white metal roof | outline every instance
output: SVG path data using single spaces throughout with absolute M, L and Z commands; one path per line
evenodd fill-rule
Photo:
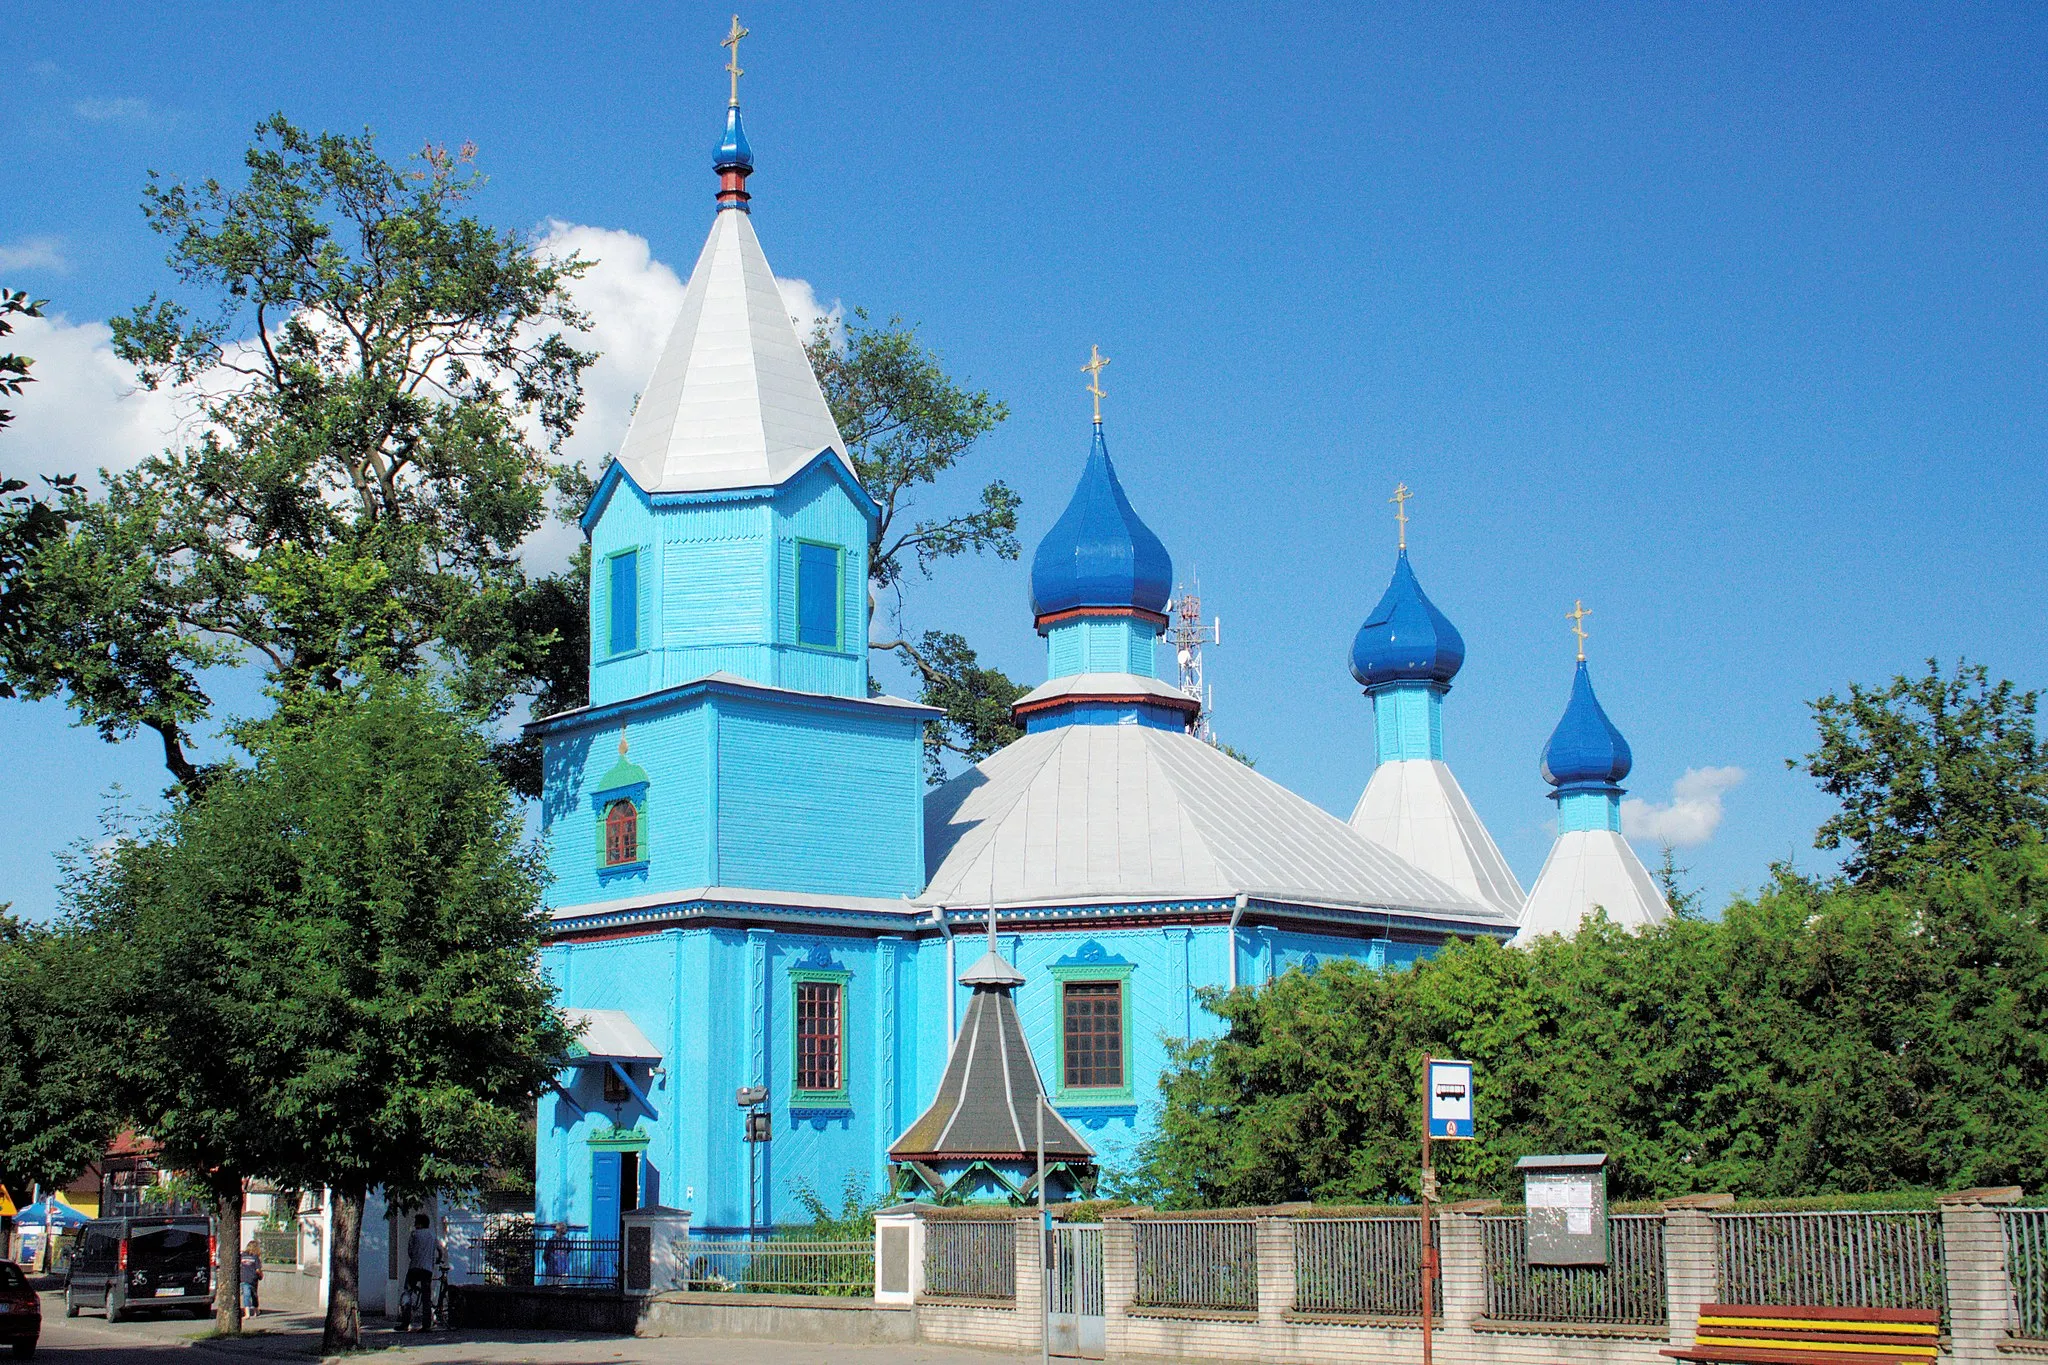
M 679 317 L 630 422 L 618 458 L 646 492 L 687 492 L 778 485 L 830 447 L 845 461 L 843 443 L 746 211 L 719 212 L 688 283 Z
M 601 1060 L 656 1062 L 661 1061 L 661 1053 L 646 1037 L 625 1011 L 576 1007 L 564 1007 L 562 1012 L 571 1028 L 581 1030 L 571 1049 L 572 1056 Z
M 1351 818 L 1351 827 L 1409 862 L 1514 919 L 1520 916 L 1525 894 L 1448 765 L 1441 760 L 1415 759 L 1382 762 L 1375 770 Z
M 1515 917 L 1468 897 L 1362 837 L 1336 818 L 1245 765 L 1187 734 L 1134 725 L 1074 725 L 1027 735 L 932 793 L 926 800 L 926 844 L 930 881 L 920 902 L 954 906 L 1007 905 L 1081 901 L 1208 899 L 1238 895 L 1512 925 Z
M 1611 921 L 1632 929 L 1662 923 L 1670 917 L 1669 908 L 1644 865 L 1621 834 L 1603 829 L 1560 833 L 1531 891 L 1515 943 L 1521 944 L 1545 934 L 1572 935 L 1596 906 L 1604 909 Z
M 1125 697 L 1129 696 L 1154 697 L 1167 702 L 1188 703 L 1192 700 L 1178 688 L 1162 680 L 1129 673 L 1093 672 L 1062 676 L 1041 684 L 1015 703 L 1016 707 L 1028 707 L 1039 702 L 1057 698 L 1100 696 Z

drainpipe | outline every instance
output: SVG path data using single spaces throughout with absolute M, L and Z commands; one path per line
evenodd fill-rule
M 945 907 L 941 906 L 937 910 L 938 922 L 946 947 L 946 994 L 949 1050 L 957 1034 L 956 1016 L 957 1006 L 956 971 L 954 939 Z
M 1228 966 L 1228 989 L 1235 990 L 1238 985 L 1238 973 L 1237 956 L 1239 923 L 1247 904 L 1248 897 L 1246 893 L 1239 893 L 1236 897 L 1229 923 Z

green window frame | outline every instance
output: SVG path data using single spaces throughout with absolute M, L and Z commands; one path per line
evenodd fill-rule
M 795 1108 L 849 1108 L 847 1023 L 850 1016 L 848 1000 L 851 972 L 836 970 L 799 969 L 790 971 L 791 1105 Z M 806 1029 L 807 1000 L 814 1000 L 828 990 L 835 1011 L 826 1045 L 835 1051 L 829 1060 L 838 1085 L 824 1088 L 816 1084 L 817 1046 L 821 1040 L 817 1028 Z
M 1130 987 L 1132 964 L 1084 964 L 1080 965 L 1055 965 L 1047 969 L 1055 982 L 1055 1004 L 1054 1033 L 1056 1053 L 1053 1081 L 1053 1100 L 1056 1105 L 1127 1104 L 1134 1100 L 1134 1021 Z M 1070 985 L 1094 987 L 1116 985 L 1120 1019 L 1122 1084 L 1113 1086 L 1068 1086 L 1067 1081 L 1068 1022 L 1067 993 Z
M 829 542 L 799 538 L 796 542 L 795 634 L 798 647 L 838 652 L 843 648 L 844 635 L 845 549 Z
M 590 799 L 594 821 L 596 870 L 601 875 L 644 867 L 648 861 L 650 845 L 650 780 L 645 770 L 625 758 L 622 748 L 621 757 L 600 780 Z M 608 844 L 608 824 L 612 808 L 621 801 L 628 801 L 634 806 L 636 855 L 632 860 L 613 862 Z

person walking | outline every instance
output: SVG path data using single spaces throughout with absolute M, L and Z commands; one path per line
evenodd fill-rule
M 260 1315 L 260 1301 L 259 1286 L 263 1275 L 261 1251 L 258 1241 L 253 1237 L 239 1255 L 238 1274 L 242 1309 L 245 1316 L 252 1317 Z
M 545 1284 L 556 1285 L 564 1283 L 568 1277 L 570 1259 L 569 1226 L 565 1221 L 559 1221 L 553 1225 L 552 1235 L 544 1246 L 544 1266 Z
M 428 1214 L 420 1213 L 415 1216 L 414 1225 L 408 1244 L 408 1263 L 404 1291 L 408 1295 L 417 1292 L 421 1315 L 421 1332 L 431 1329 L 434 1273 L 444 1254 L 441 1245 L 431 1229 L 431 1220 Z M 405 1329 L 406 1316 L 401 1313 L 401 1330 Z

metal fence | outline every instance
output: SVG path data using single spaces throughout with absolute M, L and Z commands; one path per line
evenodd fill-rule
M 1293 1223 L 1295 1307 L 1304 1312 L 1413 1317 L 1421 1313 L 1421 1225 L 1419 1217 L 1388 1217 L 1340 1219 L 1302 1218 Z
M 1530 1266 L 1526 1253 L 1526 1222 L 1522 1216 L 1490 1216 L 1481 1220 L 1486 1270 L 1486 1313 L 1489 1318 L 1513 1321 L 1657 1326 L 1667 1322 L 1663 1216 L 1659 1215 L 1625 1215 L 1610 1218 L 1609 1263 L 1604 1266 Z
M 1177 1220 L 1132 1222 L 1135 1259 L 1135 1304 L 1140 1306 L 1255 1311 L 1257 1306 L 1257 1269 L 1255 1223 L 1250 1220 Z
M 1895 1211 L 1841 1212 L 1715 1214 L 1720 1301 L 1734 1303 L 1933 1309 L 1946 1311 L 1940 1214 L 1933 1212 Z
M 295 1229 L 259 1229 L 254 1234 L 262 1264 L 272 1266 L 296 1266 L 298 1262 L 298 1235 Z
M 875 1291 L 874 1241 L 740 1241 L 692 1241 L 686 1245 L 687 1289 L 703 1292 L 745 1292 L 842 1296 L 868 1296 Z
M 466 1269 L 476 1281 L 492 1285 L 614 1289 L 620 1287 L 621 1243 L 616 1239 L 591 1239 L 552 1235 L 542 1236 L 497 1234 L 476 1239 L 460 1250 L 467 1262 Z
M 985 1299 L 1009 1299 L 1015 1296 L 1016 1223 L 1012 1220 L 997 1222 L 942 1219 L 926 1223 L 924 1286 L 928 1294 Z
M 2048 1209 L 2001 1209 L 2008 1275 L 2016 1310 L 2017 1336 L 2036 1340 L 2048 1338 Z

